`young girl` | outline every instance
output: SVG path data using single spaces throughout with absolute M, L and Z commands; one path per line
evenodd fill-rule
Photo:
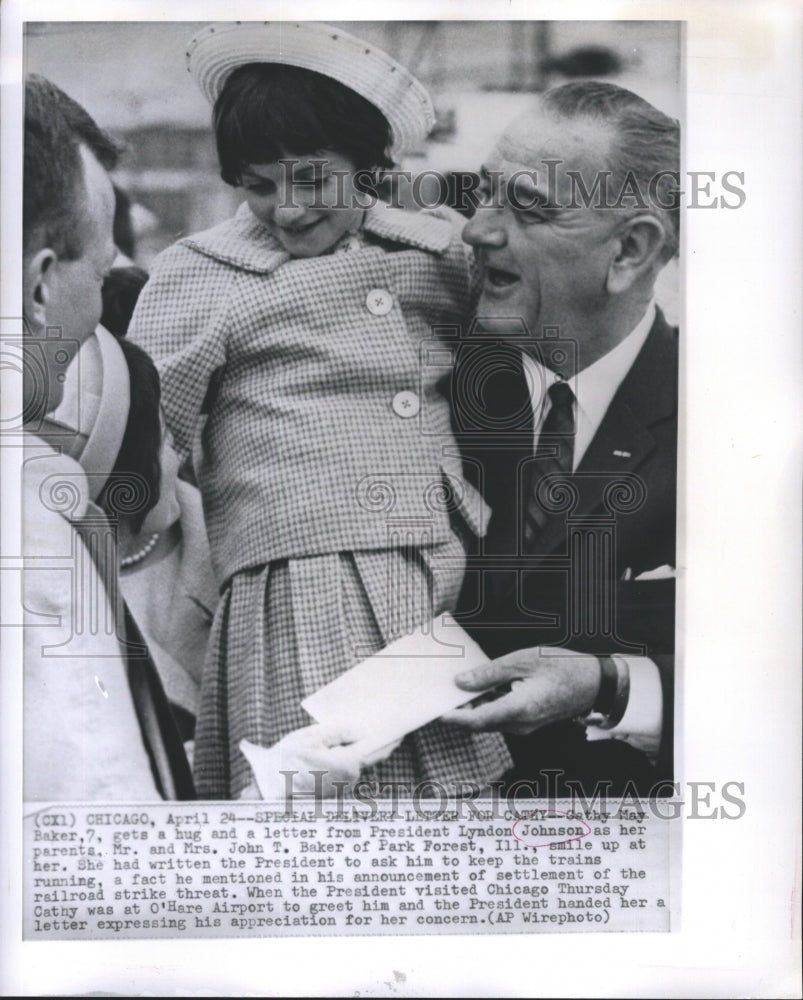
M 160 363 L 167 420 L 181 455 L 191 455 L 201 491 L 221 594 L 203 677 L 195 765 L 200 796 L 236 796 L 251 778 L 238 746 L 242 738 L 267 746 L 309 721 L 300 701 L 398 636 L 455 605 L 466 561 L 461 533 L 482 531 L 483 502 L 465 481 L 450 430 L 449 405 L 436 389 L 450 354 L 435 338 L 439 327 L 455 327 L 466 319 L 472 307 L 472 261 L 450 213 L 405 213 L 363 197 L 358 174 L 391 166 L 389 150 L 421 142 L 433 123 L 432 106 L 423 87 L 387 55 L 335 28 L 307 22 L 209 25 L 189 44 L 188 67 L 213 107 L 222 179 L 244 190 L 246 202 L 231 221 L 180 241 L 157 260 L 135 313 L 131 333 Z M 503 774 L 509 762 L 503 739 L 493 734 L 466 735 L 435 722 L 411 734 L 371 775 L 380 781 L 469 780 L 482 784 Z

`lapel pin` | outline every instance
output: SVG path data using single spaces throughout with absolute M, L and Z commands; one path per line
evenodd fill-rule
M 631 452 L 617 449 L 613 451 L 613 455 L 617 457 L 627 458 L 631 458 Z

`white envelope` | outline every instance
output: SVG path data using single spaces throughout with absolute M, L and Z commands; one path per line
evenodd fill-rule
M 489 659 L 473 639 L 446 613 L 423 625 L 362 662 L 304 700 L 301 705 L 317 722 L 345 726 L 359 734 L 356 746 L 366 757 L 382 756 L 376 752 L 452 709 L 472 699 L 478 694 L 464 691 L 453 682 L 457 674 L 485 663 Z

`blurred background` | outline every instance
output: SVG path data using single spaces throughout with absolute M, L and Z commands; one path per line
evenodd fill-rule
M 185 68 L 186 43 L 205 22 L 38 22 L 25 25 L 25 69 L 49 78 L 84 106 L 97 121 L 125 144 L 126 152 L 114 179 L 121 192 L 118 246 L 146 270 L 155 254 L 183 235 L 205 229 L 231 216 L 243 197 L 220 180 L 209 107 Z M 387 51 L 422 80 L 431 92 L 436 108 L 437 124 L 423 148 L 408 151 L 399 165 L 415 173 L 434 169 L 446 178 L 452 193 L 462 174 L 475 171 L 507 123 L 533 101 L 533 93 L 574 78 L 606 79 L 633 90 L 673 117 L 682 117 L 681 54 L 681 22 L 669 21 L 455 21 L 395 22 L 367 21 L 332 23 Z M 665 269 L 663 301 L 676 318 L 676 268 Z

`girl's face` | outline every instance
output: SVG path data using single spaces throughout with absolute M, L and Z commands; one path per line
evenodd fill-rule
M 274 163 L 246 165 L 241 174 L 241 182 L 249 206 L 256 217 L 266 225 L 285 250 L 294 257 L 308 258 L 327 253 L 346 234 L 359 228 L 364 210 L 354 186 L 355 164 L 349 157 L 331 150 L 323 150 L 317 154 L 289 156 Z

